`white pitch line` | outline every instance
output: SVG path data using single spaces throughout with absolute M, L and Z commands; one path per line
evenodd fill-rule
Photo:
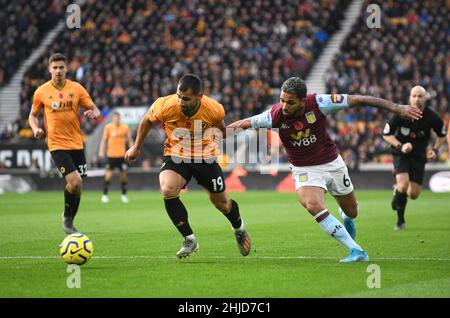
M 371 258 L 369 262 L 378 261 L 440 261 L 445 262 L 450 261 L 450 258 L 430 257 L 418 258 L 420 257 L 379 257 L 377 258 Z M 323 260 L 336 260 L 340 257 L 330 257 L 308 256 L 251 256 L 253 257 L 244 258 L 248 260 L 265 259 L 269 260 L 286 259 L 300 259 Z M 160 256 L 138 255 L 133 255 L 129 256 L 93 256 L 93 259 L 161 259 L 176 259 L 176 256 Z M 46 259 L 59 259 L 59 256 L 0 256 L 0 260 L 27 259 L 33 259 L 37 260 Z M 210 259 L 243 259 L 242 257 L 213 256 L 206 256 L 194 255 L 193 259 L 197 258 Z

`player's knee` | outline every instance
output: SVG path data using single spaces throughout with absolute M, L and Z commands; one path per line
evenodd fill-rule
M 72 193 L 80 193 L 82 189 L 82 179 L 80 178 L 74 178 L 68 182 L 68 185 Z
M 325 207 L 321 202 L 314 200 L 306 200 L 303 204 L 306 209 L 311 213 L 316 213 L 324 210 L 325 208 Z
M 398 184 L 397 185 L 397 191 L 401 192 L 402 193 L 408 192 L 407 191 L 408 187 L 408 183 L 400 183 Z
M 161 191 L 162 195 L 164 198 L 168 198 L 175 197 L 179 195 L 180 191 L 176 186 L 168 185 L 164 184 L 166 185 L 161 185 Z
M 355 207 L 349 208 L 348 208 L 344 211 L 345 215 L 346 215 L 352 218 L 356 218 L 358 215 L 358 209 L 356 205 Z

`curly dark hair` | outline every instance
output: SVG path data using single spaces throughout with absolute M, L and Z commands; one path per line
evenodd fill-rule
M 305 81 L 298 77 L 292 77 L 288 79 L 282 84 L 281 90 L 286 93 L 294 95 L 301 99 L 305 98 L 307 93 L 307 89 Z

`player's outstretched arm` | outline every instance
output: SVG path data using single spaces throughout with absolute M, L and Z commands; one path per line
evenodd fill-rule
M 354 107 L 369 106 L 387 110 L 397 114 L 405 119 L 416 120 L 420 119 L 422 117 L 422 113 L 418 107 L 407 105 L 400 105 L 389 101 L 384 99 L 371 96 L 361 95 L 348 95 L 348 103 L 349 107 Z
M 137 159 L 137 158 L 140 154 L 140 150 L 144 142 L 145 138 L 148 134 L 151 129 L 152 125 L 147 115 L 143 115 L 145 116 L 142 118 L 138 127 L 136 138 L 133 146 L 130 147 L 127 151 L 125 155 L 125 160 L 130 164 Z
M 244 129 L 244 130 L 252 127 L 251 122 L 251 117 L 249 117 L 232 123 L 227 126 L 226 128 L 229 129 L 235 129 L 239 128 Z
M 30 112 L 29 117 L 29 123 L 32 130 L 35 138 L 37 139 L 41 139 L 43 137 L 44 133 L 43 129 L 39 127 L 39 119 L 38 117 L 40 113 L 40 111 L 37 111 L 32 109 Z
M 225 138 L 233 136 L 244 130 L 251 128 L 252 128 L 251 121 L 252 116 L 244 119 L 236 121 L 226 126 L 224 137 Z

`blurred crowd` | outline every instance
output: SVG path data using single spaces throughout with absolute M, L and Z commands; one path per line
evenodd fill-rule
M 173 0 L 99 1 L 87 0 L 81 8 L 82 25 L 80 29 L 64 29 L 37 62 L 28 71 L 24 79 L 18 119 L 2 133 L 3 139 L 32 137 L 27 122 L 33 93 L 38 86 L 50 79 L 47 70 L 47 57 L 54 52 L 61 52 L 69 58 L 68 77 L 82 83 L 87 89 L 105 117 L 116 106 L 150 105 L 157 97 L 173 93 L 178 78 L 189 71 L 203 77 L 206 94 L 220 101 L 226 109 L 226 123 L 261 112 L 278 99 L 278 90 L 285 79 L 295 75 L 305 78 L 332 33 L 338 30 L 350 0 L 299 1 L 295 0 Z M 407 103 L 409 90 L 415 84 L 423 85 L 430 94 L 429 105 L 447 118 L 450 74 L 448 45 L 450 36 L 448 32 L 449 8 L 445 0 L 416 2 L 404 0 L 394 1 L 370 1 L 366 2 L 361 15 L 326 75 L 327 92 L 374 95 L 401 103 Z M 357 168 L 361 162 L 377 162 L 389 160 L 387 144 L 382 141 L 382 130 L 388 117 L 386 113 L 367 108 L 342 112 L 331 119 L 330 131 L 351 168 Z M 369 29 L 366 24 L 366 6 L 376 2 L 381 8 L 381 29 Z M 95 121 L 80 117 L 83 131 L 87 137 L 102 119 Z M 49 9 L 46 14 L 55 14 Z
M 447 124 L 450 118 L 450 53 L 449 49 L 450 37 L 449 27 L 450 15 L 450 3 L 446 0 L 420 1 L 400 0 L 392 1 L 379 1 L 369 0 L 364 3 L 362 15 L 341 47 L 340 52 L 335 58 L 327 74 L 326 80 L 328 92 L 372 95 L 403 104 L 408 104 L 410 89 L 416 85 L 422 85 L 430 96 L 427 105 L 439 113 Z M 331 130 L 338 145 L 350 167 L 357 167 L 360 163 L 375 162 L 388 162 L 392 159 L 388 145 L 382 140 L 382 131 L 386 122 L 391 115 L 373 108 L 366 107 L 339 113 L 331 123 Z M 369 4 L 377 4 L 381 9 L 381 28 L 369 29 L 366 24 L 370 14 L 364 11 Z M 447 151 L 442 151 L 440 160 L 446 160 Z
M 69 77 L 81 82 L 86 88 L 105 116 L 116 106 L 150 105 L 158 96 L 174 93 L 177 79 L 183 74 L 189 72 L 198 74 L 204 79 L 205 93 L 219 100 L 226 108 L 227 122 L 260 112 L 277 99 L 275 92 L 286 78 L 294 75 L 305 77 L 332 32 L 338 29 L 348 0 L 304 1 L 300 3 L 296 0 L 268 0 L 246 1 L 232 0 L 116 1 L 107 5 L 102 1 L 87 1 L 81 9 L 82 25 L 80 30 L 64 30 L 40 59 L 26 74 L 21 95 L 21 107 L 18 123 L 19 131 L 26 122 L 34 90 L 48 79 L 47 58 L 52 52 L 61 52 L 69 58 Z M 97 123 L 83 119 L 82 125 L 85 132 L 90 133 Z
M 33 49 L 37 47 L 42 39 L 44 34 L 57 24 L 57 22 L 65 15 L 65 1 L 55 0 L 42 0 L 38 1 L 20 0 L 13 1 L 7 0 L 0 0 L 0 41 L 1 45 L 0 52 L 0 88 L 8 82 L 22 61 L 29 56 Z

